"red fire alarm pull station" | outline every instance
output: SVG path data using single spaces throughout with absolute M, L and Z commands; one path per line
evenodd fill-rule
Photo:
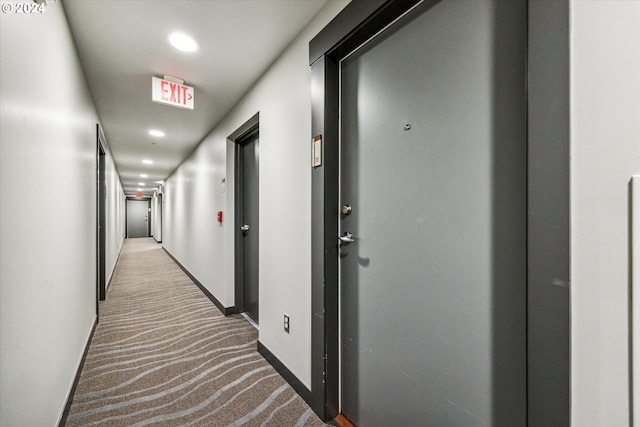
M 218 223 L 222 223 L 223 221 L 223 212 L 221 211 L 220 210 L 217 214 L 217 221 Z

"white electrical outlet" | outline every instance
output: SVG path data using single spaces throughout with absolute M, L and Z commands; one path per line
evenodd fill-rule
M 290 319 L 289 315 L 285 314 L 284 315 L 284 330 L 286 333 L 290 333 Z

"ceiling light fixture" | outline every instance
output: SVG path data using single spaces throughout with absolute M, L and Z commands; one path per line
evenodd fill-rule
M 140 177 L 143 178 L 148 178 L 148 175 L 146 174 L 140 174 Z
M 142 188 L 138 188 L 137 191 L 143 191 L 143 189 Z
M 143 186 L 146 184 L 142 182 L 139 182 L 138 185 Z
M 183 33 L 173 33 L 168 37 L 169 43 L 177 49 L 186 52 L 193 52 L 199 50 L 199 45 L 194 39 L 187 35 Z
M 146 160 L 142 160 L 142 163 L 149 165 L 153 164 L 153 161 L 152 160 L 144 159 Z
M 164 137 L 165 135 L 165 133 L 159 130 L 149 130 L 149 134 L 156 137 Z

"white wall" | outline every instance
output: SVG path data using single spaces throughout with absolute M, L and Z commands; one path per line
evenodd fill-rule
M 96 114 L 65 18 L 61 3 L 49 2 L 46 12 L 40 15 L 22 15 L 2 13 L 0 19 L 0 269 L 0 426 L 55 426 L 61 416 L 96 314 Z M 113 163 L 108 158 L 107 173 L 109 197 L 115 202 L 108 210 L 107 270 L 109 275 L 121 243 L 122 218 L 114 218 L 123 193 Z
M 105 256 L 106 283 L 107 287 L 115 269 L 116 263 L 122 248 L 126 232 L 125 209 L 126 197 L 114 162 L 108 147 L 105 147 L 106 154 L 105 181 L 107 186 L 106 190 L 105 213 L 106 217 Z
M 310 149 L 311 126 L 310 73 L 308 61 L 308 43 L 349 1 L 342 0 L 329 2 L 251 90 L 213 130 L 194 153 L 166 183 L 163 245 L 226 307 L 234 306 L 234 260 L 232 219 L 234 214 L 233 169 L 233 144 L 226 138 L 256 113 L 260 112 L 260 274 L 260 341 L 274 354 L 304 383 L 310 387 L 311 369 L 311 231 L 311 188 Z M 291 334 L 285 334 L 282 327 L 283 312 L 291 316 Z M 217 211 L 224 211 L 224 222 L 220 226 L 216 221 Z M 227 181 L 227 193 L 222 193 L 221 182 L 224 177 Z
M 640 173 L 640 1 L 595 1 L 573 0 L 571 4 L 571 140 L 572 160 L 571 164 L 572 324 L 572 425 L 578 427 L 621 427 L 629 425 L 629 382 L 628 337 L 629 305 L 628 186 L 631 175 Z
M 152 197 L 151 202 L 151 236 L 155 238 L 156 241 L 161 242 L 162 240 L 162 227 L 161 223 L 162 217 L 162 208 L 161 199 L 158 195 L 156 191 Z

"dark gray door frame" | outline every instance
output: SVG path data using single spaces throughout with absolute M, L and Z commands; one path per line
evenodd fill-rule
M 226 138 L 234 144 L 234 217 L 231 225 L 234 231 L 234 246 L 235 250 L 234 257 L 234 284 L 234 304 L 233 313 L 240 313 L 244 312 L 244 262 L 243 237 L 239 227 L 242 220 L 243 204 L 243 196 L 241 190 L 243 187 L 242 161 L 241 150 L 243 142 L 255 132 L 259 130 L 259 113 L 257 113 L 230 135 Z
M 527 386 L 528 426 L 566 426 L 570 424 L 570 279 L 569 97 L 569 0 L 537 0 L 528 2 L 528 24 L 527 59 L 528 64 L 527 111 L 528 182 L 527 195 L 527 346 Z M 418 4 L 435 5 L 439 0 L 354 0 L 311 41 L 309 47 L 312 84 L 312 137 L 322 135 L 322 166 L 312 169 L 312 369 L 310 405 L 323 421 L 335 418 L 339 411 L 338 308 L 338 253 L 337 248 L 339 201 L 338 197 L 339 135 L 339 62 L 364 42 Z
M 106 155 L 105 144 L 105 138 L 101 126 L 97 123 L 97 204 L 97 276 L 98 286 L 97 284 L 98 302 L 106 299 L 106 253 L 106 245 L 105 241 L 106 237 L 106 192 L 105 159 Z M 98 313 L 98 306 L 95 311 Z
M 162 243 L 162 239 L 163 231 L 162 233 L 163 221 L 163 193 L 158 193 L 157 196 L 157 208 L 156 217 L 159 224 L 158 224 L 160 232 L 160 240 L 156 239 L 157 243 Z

